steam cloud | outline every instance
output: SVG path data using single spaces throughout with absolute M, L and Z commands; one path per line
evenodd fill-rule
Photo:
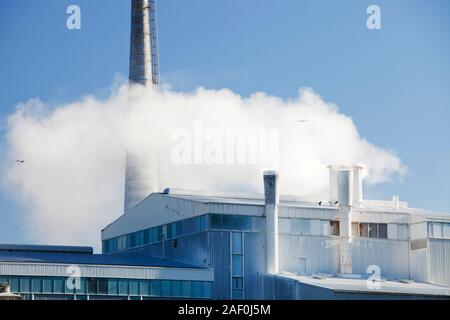
M 198 190 L 242 192 L 262 192 L 262 169 L 271 169 L 275 164 L 218 165 L 198 164 L 177 164 L 173 162 L 174 149 L 180 141 L 176 140 L 177 132 L 191 133 L 194 139 L 194 125 L 200 123 L 204 132 L 219 134 L 230 130 L 277 131 L 279 140 L 277 156 L 281 193 L 301 195 L 314 200 L 327 198 L 328 180 L 327 164 L 359 164 L 365 165 L 366 183 L 385 182 L 397 174 L 402 174 L 404 169 L 399 158 L 390 152 L 374 146 L 359 136 L 357 129 L 350 118 L 339 112 L 337 106 L 325 102 L 311 89 L 301 89 L 297 98 L 288 101 L 261 92 L 245 98 L 228 90 L 208 90 L 201 88 L 191 93 L 180 93 L 167 89 L 151 90 L 138 87 L 130 89 L 125 85 L 117 89 L 105 102 L 89 96 L 79 101 L 53 108 L 35 98 L 17 107 L 17 112 L 8 118 L 6 157 L 2 171 L 4 186 L 25 208 L 24 227 L 30 241 L 45 243 L 99 245 L 100 230 L 122 213 L 124 184 L 125 149 L 141 156 L 143 173 L 153 172 L 152 153 L 157 149 L 159 156 L 159 169 L 162 186 Z M 200 139 L 204 147 L 212 140 L 207 134 Z M 128 101 L 133 102 L 127 117 Z M 15 159 L 24 159 L 26 163 L 18 164 Z M 303 124 L 298 119 L 307 119 Z

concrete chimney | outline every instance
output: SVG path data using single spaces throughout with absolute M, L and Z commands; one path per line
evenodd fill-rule
M 278 217 L 279 201 L 278 178 L 278 173 L 275 171 L 264 171 L 264 176 L 265 209 L 266 221 L 266 270 L 268 274 L 278 274 Z
M 353 184 L 354 179 L 352 170 L 345 169 L 338 172 L 337 180 L 338 180 L 339 217 L 340 223 L 340 272 L 343 274 L 352 274 L 352 249 L 351 244 L 352 240 L 351 227 L 352 221 L 353 189 L 354 191 Z
M 131 0 L 131 25 L 130 48 L 129 73 L 129 83 L 143 85 L 143 86 L 158 85 L 159 79 L 158 47 L 157 32 L 156 5 L 155 0 Z M 152 152 L 152 159 L 146 159 L 145 165 L 138 155 L 128 151 L 126 157 L 125 182 L 124 211 L 125 213 L 134 207 L 146 197 L 150 193 L 159 191 L 159 176 L 158 153 L 156 150 Z M 143 172 L 144 168 L 149 168 L 150 172 Z M 133 105 L 132 97 L 130 97 L 129 104 Z

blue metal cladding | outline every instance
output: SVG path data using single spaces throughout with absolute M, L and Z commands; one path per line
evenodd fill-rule
M 212 231 L 210 234 L 210 247 L 211 267 L 214 268 L 214 298 L 217 299 L 227 300 L 231 298 L 231 263 L 230 259 L 231 255 L 230 248 L 230 232 L 224 231 Z

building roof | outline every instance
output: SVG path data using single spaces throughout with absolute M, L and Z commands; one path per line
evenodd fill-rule
M 284 274 L 279 276 L 298 281 L 298 282 L 311 285 L 340 292 L 352 292 L 373 293 L 378 294 L 382 293 L 391 294 L 420 295 L 427 295 L 450 296 L 450 288 L 440 286 L 431 284 L 414 282 L 410 283 L 405 283 L 398 281 L 380 281 L 380 289 L 369 289 L 367 285 L 367 279 L 354 279 L 335 277 L 325 277 L 321 279 L 315 279 L 309 276 L 303 276 L 287 274 Z
M 191 268 L 202 269 L 194 266 L 173 261 L 148 256 L 128 255 L 113 255 L 91 254 L 81 254 L 37 252 L 4 252 L 0 251 L 0 263 L 27 263 L 50 264 L 86 265 L 120 266 L 148 267 L 163 268 Z
M 44 245 L 38 245 L 16 244 L 0 244 L 0 252 L 39 252 L 58 253 L 62 253 L 85 254 L 93 254 L 93 247 L 77 246 L 66 246 Z

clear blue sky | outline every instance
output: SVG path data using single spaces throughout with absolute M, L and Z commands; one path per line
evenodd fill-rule
M 189 0 L 160 0 L 158 4 L 162 77 L 178 90 L 190 90 L 200 85 L 210 88 L 227 87 L 245 96 L 257 90 L 284 97 L 296 96 L 299 87 L 310 86 L 327 100 L 338 104 L 342 111 L 353 118 L 361 134 L 372 143 L 396 151 L 410 171 L 403 181 L 380 185 L 365 190 L 368 197 L 389 199 L 395 192 L 412 206 L 450 212 L 450 0 L 349 0 L 343 1 L 325 0 Z M 13 112 L 16 104 L 32 97 L 55 103 L 71 101 L 91 92 L 104 97 L 116 74 L 127 76 L 129 44 L 129 0 L 0 0 L 0 144 L 4 144 L 4 126 L 7 116 Z M 20 228 L 20 208 L 0 192 L 0 242 L 27 242 L 27 237 Z M 66 7 L 75 3 L 82 8 L 82 31 L 66 30 Z M 370 31 L 366 28 L 366 8 L 371 4 L 380 5 L 382 12 L 382 30 Z

